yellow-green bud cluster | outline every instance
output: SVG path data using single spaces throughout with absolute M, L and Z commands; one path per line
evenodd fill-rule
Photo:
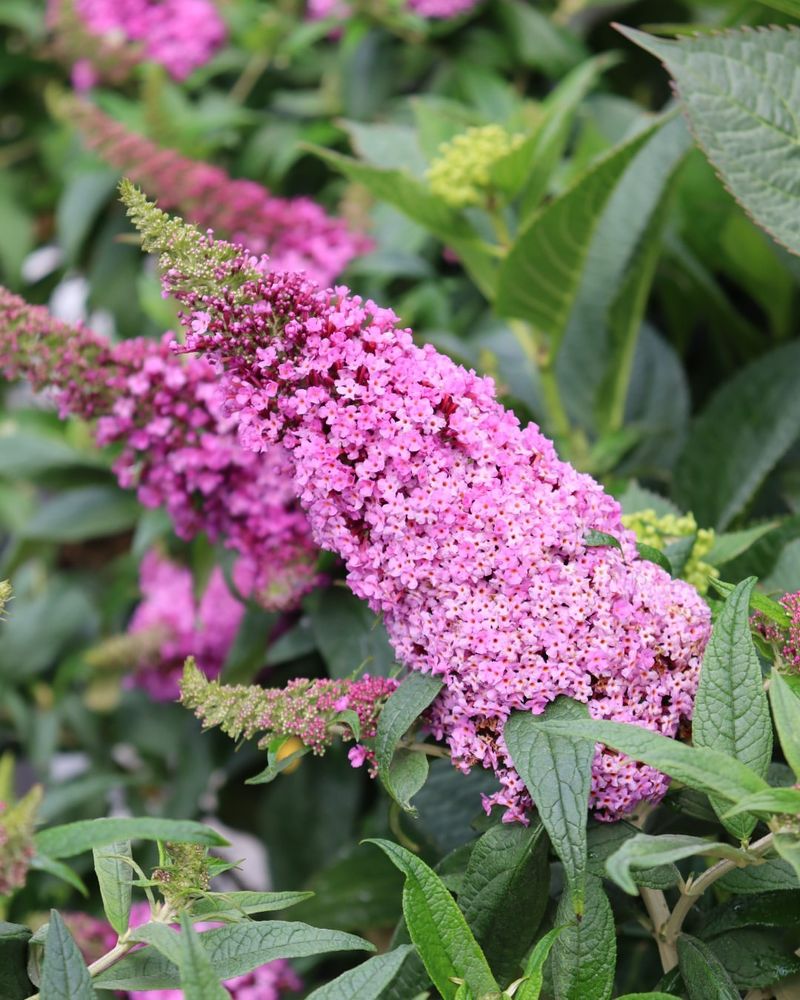
M 37 812 L 42 796 L 41 786 L 34 786 L 22 799 L 13 804 L 0 800 L 0 897 L 9 895 L 16 890 L 24 886 L 30 863 L 35 853 L 33 838 Z
M 152 877 L 159 885 L 160 890 L 165 899 L 175 909 L 179 909 L 192 899 L 201 896 L 208 891 L 210 883 L 210 859 L 206 848 L 200 844 L 170 842 L 165 845 L 166 851 L 166 861 L 152 872 Z
M 624 526 L 635 533 L 639 542 L 663 552 L 670 544 L 695 535 L 695 541 L 680 576 L 695 587 L 701 594 L 705 594 L 709 587 L 709 578 L 720 576 L 716 568 L 702 559 L 713 549 L 715 534 L 712 529 L 699 529 L 696 520 L 691 513 L 683 515 L 669 514 L 659 516 L 653 509 L 623 515 L 622 519 Z
M 4 616 L 5 609 L 8 602 L 12 596 L 12 591 L 11 584 L 6 580 L 0 582 L 0 619 Z
M 431 163 L 427 172 L 427 178 L 431 191 L 451 206 L 458 208 L 483 204 L 492 186 L 492 168 L 496 162 L 510 153 L 523 142 L 524 136 L 511 134 L 501 125 L 493 124 L 488 126 L 472 127 L 440 146 L 436 157 Z

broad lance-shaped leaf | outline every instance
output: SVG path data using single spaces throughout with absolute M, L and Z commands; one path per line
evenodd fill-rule
M 443 682 L 433 676 L 414 671 L 409 674 L 389 697 L 379 715 L 375 744 L 375 749 L 380 777 L 391 796 L 405 809 L 410 809 L 408 789 L 413 787 L 413 782 L 405 781 L 403 790 L 398 787 L 398 773 L 392 774 L 392 765 L 399 742 L 420 715 L 432 702 L 443 686 Z M 419 789 L 427 774 L 427 767 L 420 783 L 411 793 Z M 421 771 L 419 764 L 412 764 Z
M 37 850 L 50 858 L 58 859 L 73 856 L 89 850 L 124 840 L 169 840 L 177 842 L 199 843 L 211 847 L 226 846 L 228 842 L 211 828 L 193 821 L 173 820 L 154 817 L 135 818 L 103 818 L 74 822 L 43 830 L 35 836 Z
M 638 829 L 626 821 L 622 820 L 614 823 L 606 823 L 598 822 L 588 827 L 588 869 L 589 873 L 603 878 L 607 877 L 607 861 L 614 854 L 629 840 L 639 835 Z M 682 878 L 674 864 L 668 863 L 634 870 L 630 874 L 637 886 L 663 890 L 676 886 Z
M 204 932 L 199 936 L 215 971 L 223 980 L 246 974 L 258 966 L 278 958 L 298 958 L 333 952 L 358 950 L 373 951 L 375 947 L 363 939 L 351 934 L 312 927 L 304 923 L 271 920 L 260 922 L 241 922 Z M 95 979 L 98 988 L 124 990 L 173 988 L 180 985 L 177 965 L 166 956 L 149 947 L 128 956 Z M 170 946 L 166 939 L 158 938 L 159 947 L 166 949 Z
M 513 713 L 505 725 L 504 740 L 515 767 L 526 785 L 555 851 L 563 863 L 575 913 L 582 913 L 587 860 L 586 829 L 594 746 L 583 739 L 574 739 L 566 728 L 589 717 L 585 706 L 561 697 L 538 716 L 523 712 Z M 566 727 L 559 733 L 551 732 L 546 726 L 551 721 Z
M 455 900 L 436 873 L 409 851 L 389 841 L 375 839 L 366 841 L 380 847 L 406 877 L 403 895 L 403 911 L 410 936 L 434 985 L 445 1000 L 456 1000 L 457 986 L 452 979 L 463 979 L 476 996 L 498 992 L 498 986 L 484 956 Z
M 458 904 L 481 947 L 493 972 L 501 982 L 508 982 L 516 976 L 542 919 L 549 897 L 550 870 L 548 856 L 549 842 L 542 823 L 534 821 L 528 828 L 513 824 L 500 824 L 491 828 L 479 838 L 471 852 L 461 888 L 458 893 Z
M 619 179 L 635 155 L 662 125 L 664 120 L 659 120 L 633 138 L 612 150 L 593 165 L 567 190 L 538 213 L 517 237 L 499 271 L 495 307 L 500 315 L 525 320 L 547 337 L 551 351 L 556 352 L 564 334 L 587 256 L 604 209 Z
M 27 973 L 28 943 L 31 937 L 31 931 L 27 926 L 0 921 L 0 996 L 13 1000 L 23 1000 L 31 995 L 34 991 Z
M 632 724 L 595 720 L 574 720 L 570 722 L 544 719 L 541 724 L 543 729 L 553 735 L 602 743 L 631 757 L 655 768 L 691 787 L 710 795 L 717 795 L 734 803 L 752 793 L 768 791 L 770 786 L 753 771 L 733 758 L 714 750 L 691 747 L 665 736 Z
M 204 916 L 210 914 L 224 912 L 228 914 L 235 913 L 249 915 L 273 911 L 281 911 L 314 897 L 314 891 L 284 891 L 278 892 L 236 891 L 227 893 L 219 892 L 208 893 L 192 905 L 193 916 Z
M 787 762 L 794 772 L 796 779 L 800 782 L 800 698 L 794 691 L 777 670 L 773 669 L 769 686 L 769 697 L 774 721 L 781 747 Z
M 779 832 L 774 835 L 774 845 L 777 852 L 783 860 L 789 863 L 793 868 L 800 880 L 800 838 L 795 832 Z
M 538 941 L 532 950 L 525 967 L 524 980 L 515 996 L 517 1000 L 539 1000 L 543 984 L 545 964 L 555 942 L 564 929 L 565 925 L 553 929 L 546 934 Z
M 609 1000 L 612 994 L 616 962 L 616 939 L 613 913 L 600 880 L 590 876 L 586 881 L 585 910 L 581 919 L 575 920 L 567 893 L 563 893 L 555 917 L 555 925 L 567 924 L 556 940 L 552 953 L 552 970 L 555 994 L 561 1000 Z
M 800 927 L 800 894 L 792 892 L 777 897 L 772 893 L 766 892 L 745 897 L 732 899 L 721 906 L 715 907 L 704 921 L 702 933 L 705 939 L 710 939 L 725 932 L 745 927 L 769 928 L 774 927 Z
M 57 911 L 52 909 L 47 936 L 39 995 L 42 1000 L 95 1000 L 96 996 L 87 967 L 76 944 Z
M 682 934 L 677 941 L 680 972 L 691 1000 L 740 1000 L 740 993 L 721 963 L 708 946 L 690 935 Z
M 385 954 L 376 956 L 344 973 L 329 983 L 319 988 L 309 995 L 307 1000 L 382 1000 L 384 988 L 388 987 L 397 974 L 407 955 L 414 949 L 409 945 L 402 945 Z
M 773 787 L 746 797 L 728 809 L 723 814 L 723 818 L 733 817 L 749 812 L 768 818 L 772 815 L 785 813 L 795 815 L 800 815 L 800 789 L 789 787 Z
M 736 758 L 762 777 L 766 776 L 772 753 L 772 723 L 759 660 L 751 634 L 749 620 L 750 597 L 757 579 L 753 577 L 741 582 L 727 599 L 717 619 L 704 654 L 692 720 L 692 735 L 695 746 L 717 750 Z M 723 823 L 731 834 L 741 840 L 746 840 L 756 823 L 755 817 L 740 815 L 735 819 L 723 819 Z M 711 802 L 718 815 L 726 813 L 729 804 L 712 797 Z
M 131 903 L 131 884 L 133 877 L 133 869 L 130 863 L 132 856 L 130 841 L 125 840 L 112 843 L 103 847 L 93 848 L 94 867 L 98 882 L 106 918 L 118 935 L 122 935 L 127 930 Z
M 606 865 L 608 876 L 629 894 L 636 895 L 638 890 L 631 873 L 632 868 L 648 868 L 694 856 L 707 856 L 728 859 L 744 865 L 753 856 L 729 844 L 718 842 L 710 842 L 698 837 L 668 834 L 656 836 L 638 834 L 624 842 L 620 848 L 608 858 Z
M 794 342 L 773 350 L 741 369 L 716 392 L 691 427 L 688 440 L 675 469 L 675 499 L 683 509 L 692 510 L 699 525 L 725 529 L 752 498 L 765 478 L 796 440 L 800 431 L 800 343 Z
M 624 407 L 644 306 L 661 244 L 661 234 L 675 174 L 692 145 L 685 123 L 677 115 L 650 136 L 630 160 L 610 193 L 591 238 L 572 302 L 557 362 L 559 383 L 569 412 L 584 426 L 594 428 L 598 409 L 607 419 L 613 396 L 617 411 Z M 604 430 L 609 424 L 604 418 L 600 424 Z
M 696 139 L 733 195 L 757 223 L 793 252 L 800 254 L 800 219 L 797 211 L 800 188 L 797 171 L 800 124 L 795 112 L 800 96 L 800 36 L 797 32 L 774 27 L 767 30 L 746 30 L 689 36 L 676 41 L 656 38 L 630 28 L 619 28 L 625 36 L 661 60 L 673 77 Z
M 180 968 L 181 986 L 185 1000 L 228 1000 L 230 994 L 222 985 L 212 966 L 188 915 L 183 911 L 180 920 L 181 924 L 180 943 Z

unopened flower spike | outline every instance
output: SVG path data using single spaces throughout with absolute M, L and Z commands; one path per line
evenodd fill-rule
M 707 594 L 711 579 L 719 578 L 719 570 L 703 560 L 713 549 L 715 537 L 714 529 L 699 529 L 693 514 L 680 515 L 669 513 L 659 516 L 653 508 L 623 515 L 622 521 L 626 528 L 635 532 L 639 542 L 662 551 L 677 543 L 684 543 L 688 548 L 679 576 L 696 587 L 699 593 Z
M 537 714 L 562 694 L 586 703 L 592 717 L 633 723 L 673 737 L 691 716 L 702 654 L 710 632 L 710 611 L 694 588 L 637 555 L 635 535 L 622 526 L 620 505 L 595 481 L 557 458 L 553 444 L 532 424 L 525 427 L 497 401 L 494 381 L 460 367 L 429 344 L 418 348 L 392 311 L 339 287 L 323 290 L 301 275 L 263 272 L 246 250 L 192 236 L 158 239 L 165 225 L 139 206 L 137 211 L 162 251 L 165 289 L 182 304 L 186 351 L 203 353 L 217 366 L 243 445 L 258 453 L 282 441 L 294 468 L 294 485 L 318 544 L 343 558 L 350 589 L 382 617 L 399 662 L 442 679 L 444 687 L 429 710 L 428 727 L 435 738 L 447 741 L 453 764 L 464 772 L 478 766 L 492 769 L 502 787 L 483 804 L 503 806 L 506 821 L 525 820 L 533 803 L 507 753 L 503 738 L 504 722 L 514 710 Z M 603 748 L 595 756 L 590 805 L 602 820 L 622 816 L 644 799 L 658 802 L 669 784 L 660 772 Z M 613 535 L 622 548 L 588 545 L 585 538 L 593 531 Z
M 295 679 L 282 688 L 262 688 L 251 685 L 225 685 L 209 680 L 197 667 L 193 658 L 188 658 L 181 683 L 181 703 L 193 711 L 206 728 L 218 727 L 234 740 L 247 740 L 259 736 L 259 749 L 266 749 L 276 737 L 295 737 L 314 754 L 320 755 L 339 738 L 347 741 L 356 738 L 350 724 L 338 721 L 344 712 L 354 712 L 358 719 L 360 740 L 371 740 L 376 734 L 378 716 L 386 699 L 397 686 L 397 682 L 388 678 L 365 675 L 356 680 Z M 362 747 L 355 756 L 352 749 L 350 758 L 353 763 L 374 762 L 372 751 Z

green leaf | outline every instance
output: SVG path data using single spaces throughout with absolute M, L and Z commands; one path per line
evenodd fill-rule
M 734 899 L 712 911 L 705 921 L 702 931 L 703 938 L 707 939 L 730 930 L 746 927 L 800 927 L 800 892 L 768 892 L 751 895 L 743 899 Z
M 375 947 L 363 939 L 350 934 L 313 927 L 303 923 L 270 920 L 262 922 L 241 922 L 204 932 L 199 937 L 217 975 L 223 980 L 234 978 L 277 958 L 300 958 L 324 953 L 359 950 L 372 951 Z M 180 985 L 176 964 L 148 947 L 126 957 L 95 980 L 97 986 L 106 989 L 169 989 Z
M 584 535 L 583 542 L 587 547 L 598 547 L 607 546 L 616 548 L 622 551 L 622 546 L 619 540 L 613 535 L 604 532 L 591 530 Z
M 710 35 L 698 35 L 675 41 L 654 38 L 629 28 L 619 28 L 625 36 L 660 59 L 672 75 L 696 139 L 732 194 L 758 224 L 794 253 L 800 253 L 800 223 L 797 217 L 798 189 L 795 179 L 797 145 L 800 141 L 800 127 L 787 102 L 787 95 L 795 93 L 800 85 L 800 39 L 796 32 L 775 28 L 754 32 L 746 29 Z
M 738 990 L 746 990 L 770 987 L 789 977 L 800 973 L 800 957 L 794 954 L 797 944 L 797 933 L 795 927 L 784 930 L 776 928 L 763 929 L 751 928 L 740 928 L 714 937 L 707 942 L 708 947 L 719 961 Z M 790 983 L 780 983 L 785 988 L 792 995 Z
M 78 948 L 58 912 L 52 909 L 46 943 L 40 991 L 40 1000 L 95 1000 L 96 996 L 88 970 Z
M 417 811 L 411 804 L 410 800 L 424 785 L 429 772 L 429 765 L 427 756 L 422 752 L 400 749 L 395 755 L 384 780 L 385 786 L 390 789 L 392 797 L 401 808 L 412 815 L 417 816 Z
M 67 883 L 84 896 L 89 897 L 89 892 L 84 882 L 70 867 L 45 855 L 37 852 L 32 859 L 30 865 L 31 869 L 45 872 Z
M 750 595 L 750 608 L 755 611 L 759 611 L 771 621 L 783 629 L 788 628 L 791 623 L 789 615 L 780 603 L 753 589 Z M 711 577 L 709 581 L 715 590 L 726 597 L 734 592 L 735 586 L 727 582 Z
M 528 827 L 505 824 L 494 826 L 479 838 L 472 850 L 462 884 L 458 893 L 458 904 L 482 949 L 493 972 L 501 982 L 510 981 L 518 973 L 522 959 L 527 952 L 539 926 L 547 904 L 550 879 L 547 836 L 541 823 L 534 822 Z
M 382 622 L 371 612 L 366 604 L 344 588 L 332 587 L 318 591 L 307 600 L 315 639 L 332 677 L 337 679 L 353 677 L 360 668 L 364 668 L 374 676 L 389 676 L 395 664 L 395 657 Z
M 654 563 L 659 566 L 672 576 L 673 568 L 671 562 L 664 552 L 656 548 L 645 543 L 637 543 L 636 547 L 639 557 L 643 559 Z
M 637 895 L 637 886 L 631 874 L 631 868 L 648 868 L 694 856 L 707 856 L 726 859 L 745 864 L 751 855 L 726 843 L 712 842 L 688 835 L 668 834 L 656 836 L 638 834 L 625 842 L 607 861 L 607 872 L 612 881 L 632 895 Z
M 563 893 L 555 917 L 555 924 L 567 924 L 553 946 L 551 961 L 554 987 L 559 1000 L 608 1000 L 612 993 L 616 962 L 616 940 L 613 914 L 600 880 L 590 876 L 586 881 L 585 894 L 585 910 L 581 919 L 575 921 L 568 893 Z
M 576 67 L 559 82 L 543 101 L 540 110 L 542 116 L 528 145 L 529 171 L 524 183 L 521 200 L 520 224 L 525 225 L 539 206 L 568 143 L 575 117 L 581 103 L 613 60 L 606 54 L 590 59 Z
M 794 342 L 773 350 L 742 368 L 717 391 L 692 425 L 687 443 L 676 467 L 674 493 L 676 500 L 683 509 L 692 510 L 700 525 L 723 529 L 744 509 L 766 477 L 800 434 L 800 343 Z
M 180 980 L 185 1000 L 229 1000 L 230 994 L 222 985 L 212 966 L 188 915 L 183 911 L 180 918 L 181 925 L 180 944 Z
M 203 844 L 210 847 L 225 846 L 229 843 L 208 826 L 192 821 L 181 821 L 152 817 L 135 818 L 103 818 L 73 822 L 44 830 L 36 834 L 35 841 L 38 851 L 54 859 L 70 857 L 88 850 L 105 846 L 121 840 L 160 840 Z
M 717 534 L 715 537 L 712 549 L 704 558 L 714 566 L 721 566 L 744 553 L 762 537 L 780 525 L 778 521 L 769 521 L 744 530 Z
M 119 936 L 127 931 L 131 904 L 131 883 L 133 876 L 133 868 L 122 859 L 132 859 L 131 845 L 129 840 L 113 842 L 105 846 L 93 848 L 94 867 L 98 882 L 103 903 L 104 912 L 109 923 Z
M 603 878 L 607 877 L 606 865 L 609 858 L 621 848 L 630 839 L 639 835 L 638 829 L 624 820 L 613 823 L 597 822 L 588 827 L 588 870 L 590 874 Z M 681 876 L 674 864 L 660 864 L 655 867 L 648 867 L 631 870 L 631 876 L 637 886 L 663 890 L 673 887 L 679 883 Z
M 274 911 L 281 911 L 313 898 L 314 893 L 309 891 L 285 891 L 277 892 L 235 891 L 226 893 L 218 892 L 207 893 L 192 905 L 192 916 L 197 917 L 222 913 L 248 915 Z
M 526 965 L 524 974 L 525 978 L 515 996 L 516 1000 L 539 1000 L 543 984 L 545 963 L 557 939 L 565 927 L 561 926 L 551 930 L 540 939 L 532 950 Z
M 497 0 L 493 6 L 506 29 L 507 38 L 517 57 L 523 64 L 542 71 L 550 78 L 559 79 L 585 57 L 587 51 L 572 33 L 554 22 L 549 16 L 522 0 Z
M 397 779 L 404 776 L 392 772 L 391 767 L 398 744 L 423 711 L 429 706 L 442 688 L 443 683 L 440 679 L 414 670 L 402 682 L 387 700 L 379 717 L 375 743 L 376 757 L 381 778 L 390 795 L 405 809 L 410 809 L 408 800 L 419 788 L 427 776 L 427 764 L 425 768 L 425 774 L 421 775 L 422 768 L 414 763 L 423 781 L 408 795 L 408 789 L 414 785 L 406 781 L 403 796 L 397 785 Z
M 337 977 L 332 981 L 309 994 L 307 1000 L 382 1000 L 384 988 L 388 987 L 399 971 L 408 954 L 414 949 L 409 945 L 402 945 L 385 954 L 376 956 Z
M 434 984 L 445 1000 L 455 1000 L 456 988 L 452 978 L 462 978 L 477 996 L 499 990 L 485 957 L 455 901 L 440 879 L 423 861 L 400 846 L 384 840 L 373 839 L 366 841 L 380 847 L 406 877 L 403 895 L 403 910 L 411 938 Z
M 601 219 L 603 210 L 619 179 L 634 156 L 664 122 L 659 119 L 655 124 L 601 158 L 566 191 L 543 208 L 520 233 L 500 268 L 495 306 L 500 315 L 523 319 L 547 337 L 551 351 L 555 353 L 564 334 L 592 239 Z
M 762 863 L 743 869 L 737 869 L 727 873 L 718 880 L 719 887 L 735 895 L 746 895 L 765 892 L 795 890 L 800 888 L 797 874 L 790 863 L 782 858 L 770 858 Z
M 268 612 L 261 608 L 247 607 L 243 616 L 234 641 L 230 647 L 221 672 L 220 681 L 227 684 L 241 684 L 250 683 L 261 668 L 265 666 L 270 634 L 279 617 L 276 613 Z
M 800 782 L 800 699 L 778 671 L 773 668 L 769 686 L 769 698 L 776 730 L 785 759 L 794 772 L 796 779 Z
M 689 995 L 690 1000 L 740 1000 L 740 994 L 724 967 L 707 945 L 697 939 L 682 933 L 677 942 L 680 970 Z
M 673 994 L 669 994 L 657 991 L 653 992 L 637 993 L 631 993 L 621 996 L 616 1000 L 680 1000 Z
M 572 721 L 542 719 L 542 729 L 553 736 L 562 736 L 573 740 L 581 738 L 593 743 L 600 742 L 633 758 L 656 768 L 689 786 L 710 795 L 717 795 L 735 802 L 751 793 L 768 790 L 768 784 L 750 769 L 733 758 L 712 749 L 692 747 L 665 736 L 632 724 L 595 720 L 581 720 L 576 718 Z
M 0 995 L 8 1000 L 24 1000 L 34 992 L 27 973 L 27 965 L 28 943 L 31 937 L 31 931 L 27 926 L 0 921 Z
M 151 921 L 133 930 L 130 936 L 131 940 L 152 945 L 154 949 L 176 966 L 180 966 L 181 960 L 181 941 L 178 932 L 164 922 Z
M 42 504 L 26 525 L 21 534 L 27 539 L 63 543 L 76 543 L 92 539 L 116 535 L 128 530 L 135 524 L 141 509 L 135 497 L 112 486 L 88 486 L 69 490 L 56 495 Z
M 796 814 L 800 813 L 800 789 L 780 787 L 764 790 L 744 798 L 733 806 L 724 811 L 723 817 L 738 816 L 743 813 L 750 812 L 768 817 L 777 813 L 787 813 Z
M 553 735 L 547 724 L 552 722 L 566 729 L 588 717 L 587 707 L 560 697 L 539 716 L 524 712 L 514 712 L 505 724 L 504 740 L 515 767 L 522 778 L 534 802 L 555 851 L 563 863 L 575 913 L 582 914 L 587 860 L 586 829 L 594 747 L 584 740 L 572 738 L 568 731 Z
M 717 750 L 736 758 L 760 776 L 765 777 L 772 755 L 772 723 L 759 660 L 751 634 L 749 619 L 750 598 L 756 582 L 752 577 L 740 583 L 730 595 L 717 619 L 704 654 L 692 720 L 692 733 L 694 746 Z M 740 815 L 737 821 L 722 820 L 727 830 L 740 840 L 746 840 L 755 825 L 755 818 Z M 727 804 L 722 804 L 712 797 L 711 802 L 718 815 L 727 814 Z

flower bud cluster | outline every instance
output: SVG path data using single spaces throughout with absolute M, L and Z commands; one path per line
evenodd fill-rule
M 117 83 L 124 81 L 137 63 L 147 60 L 161 64 L 175 80 L 184 80 L 197 68 L 207 63 L 225 41 L 226 29 L 215 4 L 210 0 L 48 0 L 48 24 L 55 35 L 54 47 L 64 60 L 73 63 L 73 82 L 78 90 L 87 90 L 101 80 Z
M 0 897 L 7 896 L 24 886 L 31 861 L 36 853 L 33 839 L 37 812 L 42 796 L 41 786 L 34 786 L 25 796 L 16 803 L 0 802 Z
M 132 132 L 84 98 L 67 98 L 62 103 L 62 115 L 80 130 L 88 147 L 110 164 L 138 183 L 166 209 L 174 210 L 203 229 L 209 228 L 219 235 L 247 245 L 255 253 L 269 252 L 270 268 L 276 270 L 303 271 L 320 284 L 326 285 L 335 279 L 355 257 L 368 251 L 372 244 L 365 236 L 351 231 L 343 220 L 329 215 L 314 201 L 306 197 L 281 198 L 272 194 L 255 181 L 230 178 L 221 167 L 187 158 L 173 150 L 161 148 L 144 136 Z
M 454 764 L 466 772 L 476 765 L 493 769 L 502 787 L 484 803 L 504 806 L 506 820 L 524 820 L 532 802 L 506 751 L 502 728 L 512 710 L 539 712 L 561 694 L 586 702 L 592 717 L 633 723 L 672 736 L 691 715 L 701 659 L 710 631 L 710 614 L 694 588 L 637 556 L 635 536 L 623 528 L 619 505 L 598 483 L 557 458 L 552 444 L 533 423 L 525 427 L 495 399 L 494 383 L 460 367 L 429 345 L 419 348 L 391 311 L 339 288 L 323 291 L 297 274 L 262 274 L 252 256 L 175 225 L 130 189 L 125 194 L 150 248 L 162 252 L 166 289 L 185 305 L 186 350 L 204 352 L 225 372 L 229 407 L 236 415 L 243 445 L 260 452 L 282 441 L 295 467 L 295 484 L 318 543 L 343 557 L 351 589 L 382 616 L 398 658 L 409 667 L 440 677 L 446 686 L 431 708 L 431 731 L 448 742 Z M 668 782 L 658 771 L 601 748 L 594 762 L 591 803 L 598 817 L 610 819 L 629 812 L 641 799 L 659 800 Z M 615 535 L 622 549 L 586 545 L 591 530 Z
M 211 365 L 202 359 L 179 360 L 169 349 L 170 334 L 160 343 L 140 337 L 114 345 L 83 327 L 70 327 L 53 319 L 45 309 L 31 306 L 0 288 L 0 369 L 8 378 L 27 377 L 36 388 L 54 389 L 61 412 L 97 420 L 97 443 L 123 446 L 114 467 L 121 486 L 137 489 L 140 501 L 147 507 L 165 506 L 180 538 L 189 539 L 204 531 L 212 541 L 222 540 L 239 555 L 235 578 L 243 592 L 271 610 L 295 608 L 301 596 L 317 584 L 316 555 L 306 518 L 296 503 L 292 482 L 292 466 L 284 449 L 277 447 L 258 457 L 240 446 L 234 420 L 223 413 L 223 393 Z
M 427 178 L 431 191 L 451 206 L 459 208 L 482 205 L 491 192 L 492 182 L 491 170 L 494 164 L 519 146 L 525 138 L 521 135 L 513 135 L 498 123 L 484 126 L 472 127 L 440 146 L 436 157 L 431 163 L 427 172 Z

